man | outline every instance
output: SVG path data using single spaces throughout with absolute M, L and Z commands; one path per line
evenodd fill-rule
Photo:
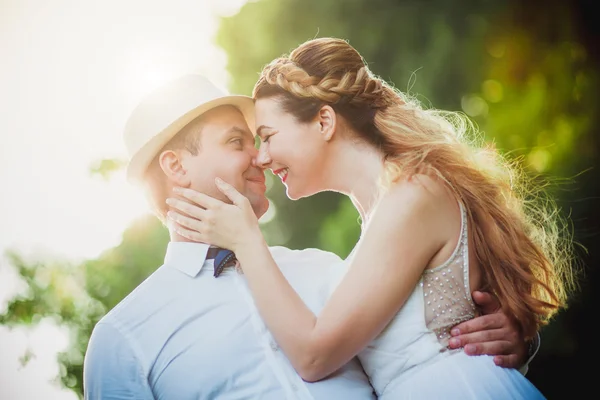
M 86 399 L 214 399 L 374 399 L 373 391 L 357 359 L 326 379 L 311 384 L 302 381 L 273 339 L 258 315 L 242 274 L 233 268 L 220 268 L 227 260 L 227 253 L 206 244 L 188 242 L 170 229 L 171 240 L 166 252 L 164 264 L 97 323 L 90 339 L 84 366 L 84 390 Z M 165 201 L 174 186 L 189 187 L 226 201 L 214 184 L 214 177 L 220 176 L 248 198 L 257 216 L 263 215 L 268 208 L 264 173 L 256 161 L 257 151 L 254 144 L 253 101 L 247 96 L 227 96 L 202 76 L 190 75 L 174 81 L 149 95 L 133 112 L 126 126 L 125 139 L 130 156 L 127 174 L 130 181 L 144 186 L 157 216 L 164 222 L 168 209 Z M 281 247 L 272 247 L 273 256 L 287 278 L 313 312 L 318 313 L 326 300 L 329 273 L 341 260 L 334 254 L 314 249 L 296 251 Z M 476 351 L 504 355 L 508 364 L 522 363 L 525 346 L 510 321 L 499 312 L 460 324 L 461 332 L 478 331 L 457 338 L 461 343 L 478 342 Z

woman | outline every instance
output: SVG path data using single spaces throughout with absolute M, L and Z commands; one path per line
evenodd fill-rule
M 234 202 L 231 206 L 206 196 L 200 197 L 199 224 L 171 212 L 180 234 L 235 251 L 263 319 L 300 375 L 309 382 L 326 377 L 357 354 L 379 398 L 543 398 L 542 394 L 517 370 L 497 367 L 490 356 L 473 357 L 446 348 L 452 325 L 474 317 L 476 312 L 470 294 L 473 289 L 493 290 L 508 315 L 514 315 L 526 336 L 531 337 L 564 305 L 569 260 L 552 229 L 556 222 L 542 209 L 535 209 L 519 195 L 515 171 L 492 150 L 472 147 L 464 135 L 471 126 L 457 114 L 423 109 L 417 103 L 371 74 L 359 53 L 344 40 L 325 38 L 305 42 L 290 54 L 267 65 L 255 87 L 257 133 L 261 139 L 259 161 L 282 179 L 292 200 L 330 189 L 351 196 L 363 222 L 361 238 L 346 261 L 347 269 L 319 317 L 312 314 L 278 270 L 262 237 L 255 217 L 246 199 L 221 180 L 217 185 Z

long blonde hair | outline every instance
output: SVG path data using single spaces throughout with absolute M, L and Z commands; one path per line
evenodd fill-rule
M 508 162 L 493 148 L 475 140 L 477 131 L 469 119 L 460 113 L 424 108 L 416 100 L 397 90 L 371 73 L 361 55 L 343 39 L 321 38 L 305 42 L 286 56 L 278 58 L 265 66 L 253 90 L 254 99 L 275 97 L 286 112 L 292 113 L 299 122 L 309 122 L 323 105 L 330 105 L 363 140 L 379 149 L 385 157 L 386 172 L 385 181 L 389 184 L 417 173 L 428 173 L 443 179 L 467 209 L 471 240 L 483 274 L 486 289 L 496 294 L 505 312 L 516 319 L 526 337 L 531 337 L 564 306 L 573 280 L 572 269 L 572 244 L 562 219 L 550 197 L 544 197 L 543 187 L 528 177 L 516 162 Z

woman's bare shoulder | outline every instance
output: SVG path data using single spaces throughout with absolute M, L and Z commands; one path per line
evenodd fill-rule
M 382 198 L 382 203 L 392 205 L 403 204 L 406 206 L 416 206 L 417 209 L 439 208 L 445 205 L 455 207 L 456 200 L 448 184 L 439 178 L 430 175 L 422 174 L 415 174 L 409 178 L 394 183 L 389 188 Z

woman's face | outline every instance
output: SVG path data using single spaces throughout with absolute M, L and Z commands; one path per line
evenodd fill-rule
M 320 116 L 315 116 L 315 120 L 305 123 L 298 122 L 294 116 L 282 110 L 277 98 L 264 98 L 256 101 L 255 109 L 257 133 L 261 139 L 258 158 L 258 164 L 264 168 L 268 168 L 281 179 L 287 190 L 288 197 L 293 200 L 313 195 L 325 189 L 321 183 L 326 171 L 324 171 L 326 156 L 325 152 L 327 143 L 323 134 L 323 126 Z

